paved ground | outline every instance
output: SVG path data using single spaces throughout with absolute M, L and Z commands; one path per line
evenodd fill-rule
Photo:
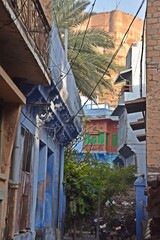
M 77 236 L 77 240 L 96 240 L 95 236 L 93 235 L 91 235 L 88 233 L 89 234 L 85 233 L 80 239 L 80 237 L 78 238 Z M 115 232 L 111 232 L 111 236 L 109 238 L 109 236 L 105 239 L 108 240 L 119 240 L 121 239 L 117 237 L 119 236 L 116 236 Z M 72 240 L 74 239 L 70 236 L 66 236 L 65 235 L 64 240 Z M 132 240 L 135 240 L 137 238 L 133 237 Z
M 78 238 L 77 236 L 77 240 L 96 240 L 95 236 L 88 233 L 84 233 L 82 237 L 80 238 L 81 237 Z M 105 239 L 108 240 L 112 240 L 110 239 L 115 240 L 120 239 L 116 236 L 115 232 L 111 232 L 111 236 L 109 238 L 109 236 Z M 72 240 L 74 239 L 70 236 L 65 236 L 64 240 Z
M 77 240 L 96 240 L 95 236 L 90 234 L 90 233 L 85 232 L 84 234 L 83 232 L 83 236 L 80 238 L 81 237 L 77 237 Z M 64 240 L 72 240 L 72 237 L 70 236 L 66 236 L 65 235 Z

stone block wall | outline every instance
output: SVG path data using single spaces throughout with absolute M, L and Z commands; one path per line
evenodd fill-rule
M 159 228 L 160 220 L 160 146 L 159 142 L 160 136 L 160 36 L 159 32 L 160 26 L 160 0 L 148 0 L 146 26 L 146 149 L 148 173 L 148 187 L 146 192 L 148 199 L 147 209 L 149 213 L 150 219 L 148 223 L 148 232 L 150 236 L 146 235 L 146 239 L 160 239 L 160 232 Z
M 160 0 L 148 0 L 148 9 L 146 27 L 146 77 L 147 75 L 146 82 L 147 89 L 146 96 L 147 96 L 146 101 L 146 129 L 147 151 L 147 160 L 149 171 L 154 171 L 160 169 L 160 146 L 159 142 L 160 136 L 160 36 L 159 32 L 160 26 Z
M 97 13 L 96 15 L 92 16 L 90 22 L 89 27 L 92 28 L 99 28 L 104 30 L 109 33 L 109 35 L 113 37 L 114 43 L 116 48 L 112 50 L 111 53 L 114 53 L 121 41 L 133 18 L 133 15 L 120 11 L 112 10 L 114 11 L 108 12 Z M 143 20 L 136 18 L 129 32 L 125 42 L 123 46 L 118 54 L 116 59 L 118 64 L 122 66 L 124 66 L 126 62 L 126 56 L 130 47 L 133 43 L 141 40 L 142 29 L 143 25 Z M 85 24 L 83 27 L 86 28 Z

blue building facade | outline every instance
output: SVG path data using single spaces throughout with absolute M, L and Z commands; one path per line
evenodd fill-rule
M 56 235 L 61 235 L 63 231 L 63 227 L 65 211 L 65 199 L 63 187 L 64 155 L 64 147 L 70 143 L 70 141 L 78 135 L 78 128 L 74 123 L 74 118 L 71 118 L 68 108 L 63 101 L 55 85 L 53 84 L 49 87 L 45 87 L 39 86 L 33 87 L 27 85 L 20 87 L 27 99 L 27 103 L 22 109 L 11 160 L 12 162 L 10 173 L 11 186 L 17 186 L 16 192 L 10 192 L 9 199 L 15 198 L 14 207 L 16 214 L 13 218 L 14 227 L 13 225 L 14 239 L 56 239 Z M 10 217 L 13 205 L 9 204 L 8 217 Z M 54 109 L 55 105 L 61 106 L 61 108 Z
M 26 38 L 22 40 L 21 35 L 26 26 L 17 30 L 20 25 L 18 20 L 13 28 L 17 35 L 15 46 L 17 43 L 17 55 L 21 53 L 23 48 L 23 57 L 20 62 L 17 57 L 13 62 L 16 66 L 14 76 L 12 71 L 9 67 L 3 64 L 4 69 L 0 68 L 1 85 L 0 92 L 0 107 L 0 157 L 1 161 L 0 166 L 0 239 L 31 240 L 35 239 L 52 240 L 62 238 L 64 224 L 65 208 L 65 197 L 63 184 L 64 166 L 64 149 L 81 131 L 81 119 L 77 114 L 81 107 L 81 103 L 79 95 L 71 68 L 67 62 L 66 55 L 62 47 L 57 30 L 54 26 L 51 30 L 48 25 L 43 27 L 47 28 L 46 42 L 50 40 L 49 56 L 50 62 L 45 62 L 45 64 L 39 49 L 35 45 L 31 48 L 30 38 L 29 33 Z M 46 23 L 46 19 L 38 1 L 32 3 L 33 12 L 37 10 L 41 19 L 43 15 L 42 24 Z M 10 16 L 6 10 L 8 0 L 4 0 L 0 6 L 0 10 L 3 10 L 6 16 Z M 7 7 L 14 19 L 13 11 L 17 11 L 17 8 L 13 10 L 12 7 Z M 10 29 L 4 28 L 6 31 L 4 36 L 9 36 L 8 33 Z M 12 50 L 11 55 L 14 60 L 14 51 Z M 8 67 L 8 74 L 4 71 Z M 40 36 L 39 41 L 44 37 Z M 61 78 L 62 73 L 65 75 Z

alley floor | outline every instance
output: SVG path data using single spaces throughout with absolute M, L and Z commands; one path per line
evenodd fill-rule
M 78 237 L 75 239 L 80 240 L 96 240 L 95 236 L 90 234 L 89 232 L 84 232 L 82 237 Z M 118 238 L 115 234 L 115 232 L 113 232 L 112 231 L 111 236 L 106 237 L 106 240 L 116 240 L 121 238 Z M 64 240 L 73 240 L 72 236 L 67 236 L 67 234 L 64 238 Z M 134 236 L 132 239 L 133 240 L 135 240 Z

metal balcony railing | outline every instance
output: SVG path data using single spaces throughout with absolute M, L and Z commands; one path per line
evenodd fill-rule
M 14 11 L 17 17 L 17 19 L 21 20 L 25 26 L 27 32 L 31 37 L 34 41 L 36 48 L 43 59 L 48 66 L 48 60 L 49 44 L 49 40 L 50 26 L 45 15 L 39 0 L 8 0 L 10 5 Z

